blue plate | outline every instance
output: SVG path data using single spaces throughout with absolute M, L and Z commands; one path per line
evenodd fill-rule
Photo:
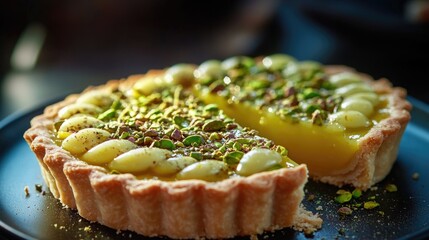
M 262 239 L 278 238 L 285 239 L 332 239 L 336 238 L 365 239 L 424 239 L 429 237 L 429 106 L 411 97 L 409 99 L 413 105 L 412 118 L 406 130 L 401 143 L 398 158 L 390 174 L 373 189 L 363 193 L 361 197 L 354 200 L 348 205 L 354 212 L 350 215 L 343 215 L 338 213 L 338 209 L 342 206 L 334 201 L 338 188 L 325 184 L 309 181 L 305 188 L 306 198 L 303 203 L 309 210 L 319 213 L 324 220 L 323 228 L 310 237 L 289 228 L 265 234 Z M 118 233 L 114 230 L 95 223 L 91 223 L 80 217 L 76 211 L 65 208 L 49 193 L 42 179 L 37 160 L 22 137 L 24 132 L 30 125 L 30 120 L 35 116 L 41 114 L 47 104 L 32 111 L 11 116 L 0 122 L 0 239 L 120 239 L 127 238 L 146 239 L 145 237 L 126 231 Z M 361 206 L 367 201 L 375 201 L 381 205 L 373 209 L 365 209 Z M 390 192 L 385 189 L 390 184 L 395 184 L 399 189 L 395 192 Z M 35 184 L 40 184 L 47 193 L 43 194 L 35 189 Z M 23 189 L 28 185 L 30 195 L 26 196 Z M 412 177 L 416 174 L 420 174 L 418 180 Z

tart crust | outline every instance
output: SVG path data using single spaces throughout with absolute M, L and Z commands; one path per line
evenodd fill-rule
M 307 211 L 300 205 L 304 195 L 303 188 L 307 181 L 308 172 L 306 166 L 302 164 L 294 168 L 285 168 L 274 171 L 258 173 L 248 177 L 232 178 L 217 182 L 207 182 L 199 180 L 185 180 L 170 182 L 155 180 L 138 180 L 133 174 L 109 174 L 104 168 L 88 164 L 76 158 L 56 144 L 53 139 L 52 128 L 59 109 L 72 103 L 78 98 L 79 94 L 68 96 L 64 101 L 48 106 L 43 114 L 32 119 L 30 129 L 25 132 L 24 137 L 37 157 L 43 177 L 53 195 L 67 207 L 78 210 L 79 215 L 90 221 L 94 221 L 118 230 L 130 230 L 146 236 L 167 236 L 173 238 L 228 238 L 236 236 L 253 235 L 282 228 L 289 227 L 308 233 L 312 233 L 321 227 L 322 221 L 319 217 Z M 139 75 L 122 80 L 113 80 L 102 86 L 88 88 L 85 92 L 97 88 L 127 88 L 143 76 Z M 147 74 L 159 74 L 158 70 Z
M 328 176 L 315 175 L 310 172 L 312 179 L 339 186 L 348 185 L 352 185 L 363 190 L 366 190 L 383 179 L 387 176 L 396 160 L 399 148 L 401 138 L 411 117 L 410 113 L 412 106 L 406 99 L 407 91 L 400 87 L 393 87 L 390 81 L 384 78 L 375 80 L 370 76 L 359 72 L 347 66 L 326 66 L 326 72 L 330 74 L 342 72 L 353 72 L 361 75 L 363 79 L 374 88 L 377 93 L 387 95 L 387 109 L 389 109 L 389 117 L 382 120 L 377 124 L 364 136 L 358 140 L 359 149 L 355 154 L 348 167 L 332 175 Z

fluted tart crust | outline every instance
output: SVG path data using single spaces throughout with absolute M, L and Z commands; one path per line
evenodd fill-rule
M 253 235 L 287 227 L 310 233 L 315 231 L 321 227 L 322 221 L 319 217 L 307 211 L 300 205 L 304 195 L 303 188 L 307 181 L 308 171 L 304 164 L 290 168 L 282 168 L 277 170 L 260 172 L 246 177 L 233 177 L 213 182 L 198 180 L 165 181 L 154 179 L 140 179 L 130 173 L 113 173 L 104 167 L 86 163 L 62 148 L 56 141 L 54 126 L 60 110 L 76 101 L 82 95 L 76 94 L 68 97 L 63 101 L 47 107 L 42 115 L 35 117 L 31 122 L 31 128 L 23 135 L 39 161 L 43 177 L 53 195 L 66 206 L 76 210 L 83 218 L 120 230 L 130 230 L 146 236 L 165 236 L 173 238 L 228 238 L 236 236 Z M 123 80 L 113 80 L 104 86 L 88 88 L 85 92 L 104 89 L 128 88 L 145 75 L 139 75 Z

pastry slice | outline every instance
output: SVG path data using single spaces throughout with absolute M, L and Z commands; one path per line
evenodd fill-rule
M 250 58 L 245 56 L 233 57 L 223 61 L 211 60 L 203 63 L 194 69 L 194 93 L 207 104 L 217 104 L 225 113 L 242 125 L 256 130 L 263 136 L 279 144 L 288 148 L 290 157 L 299 163 L 304 163 L 308 166 L 310 175 L 313 179 L 340 186 L 351 185 L 365 190 L 383 179 L 390 171 L 396 159 L 400 141 L 410 117 L 411 104 L 406 100 L 406 91 L 398 87 L 393 87 L 387 79 L 374 80 L 370 76 L 357 72 L 350 68 L 342 66 L 324 66 L 316 62 L 300 62 L 287 55 L 277 54 L 266 57 Z M 182 72 L 189 72 L 190 66 L 185 67 L 181 65 Z M 166 79 L 175 72 L 171 70 L 166 72 Z
M 281 228 L 290 227 L 310 233 L 321 227 L 322 219 L 300 207 L 308 172 L 305 164 L 297 164 L 289 158 L 287 149 L 267 138 L 260 136 L 256 130 L 244 127 L 225 113 L 217 103 L 206 104 L 194 94 L 192 80 L 179 69 L 172 68 L 169 72 L 171 79 L 165 78 L 164 71 L 153 71 L 141 76 L 133 76 L 125 80 L 111 81 L 102 86 L 89 88 L 81 94 L 71 95 L 63 101 L 46 108 L 44 114 L 34 118 L 24 137 L 38 158 L 43 177 L 53 195 L 67 207 L 75 208 L 82 217 L 118 230 L 130 230 L 146 236 L 165 236 L 173 238 L 226 238 L 238 236 L 254 235 Z

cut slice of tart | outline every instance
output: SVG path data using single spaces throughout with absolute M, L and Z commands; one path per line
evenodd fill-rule
M 303 188 L 307 180 L 307 169 L 305 164 L 298 165 L 288 157 L 288 151 L 283 146 L 274 144 L 272 140 L 260 136 L 255 130 L 243 127 L 226 114 L 215 104 L 206 104 L 196 97 L 184 77 L 179 83 L 175 80 L 157 79 L 163 72 L 153 71 L 143 76 L 134 76 L 124 80 L 112 81 L 102 86 L 89 88 L 81 94 L 71 95 L 63 101 L 46 108 L 44 114 L 34 118 L 24 136 L 38 158 L 44 179 L 54 196 L 67 206 L 76 209 L 82 217 L 119 230 L 131 230 L 146 236 L 167 236 L 173 238 L 226 238 L 245 235 L 254 235 L 279 228 L 290 227 L 310 233 L 320 228 L 323 220 L 300 207 L 303 196 Z
M 374 80 L 369 76 L 342 66 L 324 66 L 316 62 L 305 61 L 300 62 L 287 55 L 277 54 L 271 56 L 256 58 L 241 56 L 229 58 L 223 61 L 209 60 L 197 66 L 186 64 L 179 64 L 170 68 L 154 80 L 158 86 L 172 82 L 193 86 L 195 95 L 207 104 L 215 104 L 229 116 L 242 125 L 256 130 L 263 136 L 288 149 L 292 159 L 299 163 L 305 163 L 309 169 L 310 176 L 314 179 L 340 186 L 348 184 L 365 190 L 383 179 L 389 172 L 396 159 L 401 137 L 410 119 L 411 104 L 405 100 L 406 91 L 399 87 L 393 87 L 387 79 Z M 136 87 L 148 89 L 146 84 L 140 83 Z

